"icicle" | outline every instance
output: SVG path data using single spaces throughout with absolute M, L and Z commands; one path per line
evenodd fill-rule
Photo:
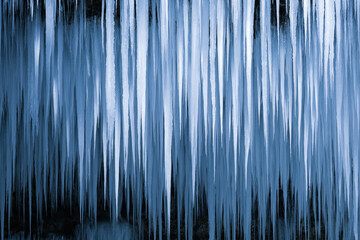
M 34 6 L 34 2 L 33 1 L 35 0 L 30 0 L 30 5 L 31 17 L 33 17 Z M 1 18 L 1 14 L 0 16 Z M 0 36 L 1 38 L 1 34 Z
M 262 99 L 263 115 L 264 129 L 264 133 L 266 152 L 266 158 L 268 153 L 268 100 L 269 102 L 268 95 L 268 80 L 269 76 L 268 69 L 268 42 L 270 42 L 270 25 L 269 27 L 270 21 L 270 9 L 269 1 L 262 0 L 260 9 L 261 13 L 260 19 L 261 31 L 261 59 L 262 75 L 261 73 L 262 79 L 262 88 L 261 93 Z M 266 167 L 268 168 L 267 158 L 266 160 Z
M 84 162 L 83 164 L 85 146 L 84 145 L 85 131 L 84 127 L 85 123 L 85 98 L 83 90 L 84 86 L 81 81 L 77 81 L 76 92 L 77 122 L 78 138 L 79 150 L 78 148 L 79 154 L 79 166 L 78 164 L 79 172 L 79 186 L 80 196 L 79 200 L 80 210 L 80 217 L 82 221 L 84 198 L 84 192 L 85 188 L 84 177 Z
M 293 70 L 293 74 L 294 82 L 296 82 L 296 71 L 297 67 L 296 66 L 297 42 L 297 17 L 298 5 L 298 1 L 296 0 L 290 0 L 290 30 L 291 38 L 292 50 Z M 296 96 L 296 92 L 295 90 L 295 94 Z
M 354 213 L 353 228 L 355 240 L 356 239 L 358 238 L 358 230 L 359 226 L 358 225 L 359 217 L 358 213 L 359 195 L 358 184 L 359 186 L 358 180 L 359 182 L 359 165 L 358 160 L 359 153 L 358 146 L 353 145 L 353 147 L 352 154 L 354 158 L 353 161 L 353 172 L 354 174 L 353 179 L 353 183 L 354 207 L 355 210 Z M 359 140 L 359 134 L 353 134 L 353 138 L 352 141 L 356 144 Z M 356 122 L 352 122 L 355 128 L 359 128 L 359 121 Z M 359 116 L 358 119 L 359 120 Z
M 309 44 L 309 39 L 311 39 L 311 35 L 310 20 L 310 0 L 304 0 L 303 3 L 304 26 L 305 34 L 305 45 Z
M 93 110 L 94 116 L 94 127 L 93 132 L 94 138 L 93 143 L 94 153 L 95 151 L 96 140 L 95 136 L 97 136 L 97 132 L 98 124 L 97 124 L 99 119 L 100 111 L 100 94 L 101 90 L 100 73 L 100 69 L 99 65 L 100 65 L 97 53 L 99 52 L 95 50 L 94 52 L 95 72 L 95 77 L 94 96 L 94 112 Z
M 116 215 L 115 216 L 116 220 L 117 220 L 119 212 L 119 188 L 120 168 L 119 164 L 120 158 L 120 134 L 121 134 L 120 130 L 121 126 L 120 117 L 120 109 L 119 102 L 120 102 L 118 98 L 116 102 L 117 104 L 116 108 L 115 125 L 115 147 L 114 145 L 115 151 L 115 160 L 114 158 L 115 164 L 115 195 L 116 199 L 115 206 Z
M 114 0 L 107 0 L 106 5 L 106 76 L 105 83 L 106 105 L 106 127 L 107 135 L 103 131 L 103 136 L 104 146 L 108 146 L 109 158 L 110 159 L 112 158 L 113 140 L 114 135 L 115 117 L 115 75 L 114 42 Z M 106 160 L 107 162 L 106 153 L 107 149 L 105 147 L 104 152 L 104 178 L 106 178 Z M 104 182 L 104 193 L 106 196 L 106 179 Z M 118 196 L 116 196 L 116 202 L 118 202 Z
M 195 201 L 195 174 L 197 158 L 198 140 L 197 134 L 199 106 L 200 82 L 200 55 L 199 51 L 200 47 L 199 34 L 201 12 L 200 9 L 200 3 L 192 2 L 192 10 L 191 17 L 192 15 L 191 28 L 191 79 L 189 87 L 189 111 L 191 112 L 190 119 L 190 138 L 191 146 L 192 178 L 192 200 Z
M 170 70 L 170 63 L 169 48 L 169 34 L 168 36 L 169 28 L 169 4 L 167 0 L 161 0 L 160 5 L 161 9 L 160 16 L 161 27 L 160 31 L 161 35 L 161 61 L 163 72 L 162 78 L 163 82 L 164 119 L 164 150 L 165 182 L 166 200 L 167 216 L 166 220 L 167 226 L 167 236 L 170 237 L 170 213 L 171 191 L 171 166 L 172 158 L 171 153 L 172 131 L 172 123 L 173 119 L 172 106 L 172 82 Z
M 122 99 L 122 105 L 123 109 L 122 118 L 123 130 L 124 152 L 124 162 L 125 176 L 127 175 L 127 168 L 129 137 L 129 55 L 128 57 L 129 49 L 129 16 L 128 14 L 129 0 L 124 0 L 123 3 L 121 17 L 121 50 L 122 72 L 122 90 L 123 94 Z M 125 182 L 127 178 L 125 177 Z
M 343 107 L 343 111 L 342 122 L 343 126 L 342 129 L 343 129 L 341 145 L 340 150 L 343 156 L 342 163 L 344 174 L 345 186 L 346 200 L 347 206 L 349 209 L 350 199 L 350 178 L 351 172 L 350 167 L 351 169 L 350 162 L 350 146 L 349 148 L 350 140 L 350 131 L 349 127 L 350 123 L 349 114 L 349 101 L 348 96 L 344 95 Z M 346 89 L 345 91 L 345 95 L 347 93 Z M 340 156 L 339 159 L 341 159 Z
M 107 0 L 102 0 L 101 18 L 101 28 L 102 44 L 102 51 L 104 51 L 104 28 L 103 30 L 104 22 L 104 17 L 105 5 L 105 1 Z
M 324 30 L 324 18 L 325 4 L 325 0 L 319 0 L 317 6 L 317 18 L 318 30 L 320 53 L 320 66 L 322 66 L 323 58 L 323 52 Z
M 32 98 L 31 100 L 32 102 L 30 111 L 32 122 L 33 120 L 34 128 L 37 129 L 38 121 L 38 110 L 39 102 L 38 104 L 39 96 L 38 98 L 39 91 L 38 93 L 39 79 L 39 75 L 40 47 L 40 29 L 39 14 L 36 14 L 34 34 L 34 64 L 35 69 L 34 70 L 35 74 L 35 78 L 31 90 L 32 88 Z
M 51 1 L 46 1 L 46 56 L 47 74 L 47 78 L 50 82 L 50 64 L 52 53 L 54 46 L 54 34 L 55 14 L 55 4 L 56 4 L 55 0 L 49 0 Z
M 241 32 L 240 16 L 241 12 L 241 1 L 235 1 L 232 7 L 233 16 L 234 34 L 234 57 L 232 79 L 232 121 L 234 138 L 233 143 L 234 141 L 234 163 L 235 181 L 235 185 L 237 180 L 237 161 L 238 153 L 237 155 L 238 146 L 237 141 L 238 143 L 238 136 L 240 124 L 240 105 L 241 107 L 240 101 L 241 97 L 239 97 L 240 90 L 239 87 L 240 76 L 239 69 L 243 66 L 240 66 L 241 50 L 240 36 Z
M 145 173 L 145 180 L 146 178 L 146 151 L 145 130 L 146 114 L 145 116 L 146 108 L 146 85 L 147 87 L 146 75 L 148 39 L 148 11 L 149 13 L 148 4 L 148 0 L 137 0 L 136 8 L 137 12 L 137 70 L 137 94 L 138 106 L 137 110 L 138 114 L 138 122 L 137 124 L 139 137 L 138 138 L 139 159 L 143 159 L 143 165 Z M 140 155 L 140 151 L 144 152 L 143 153 L 142 158 Z M 143 143 L 140 146 L 140 140 Z M 141 132 L 141 137 L 139 136 Z
M 189 66 L 189 10 L 188 1 L 183 1 L 183 17 L 184 37 L 184 89 L 183 87 L 184 93 L 184 98 L 187 99 L 188 99 L 187 93 L 188 91 L 188 82 L 189 74 L 188 70 Z
M 120 89 L 121 89 L 120 85 L 123 85 L 119 82 L 121 81 L 116 81 L 115 84 L 114 88 L 115 94 L 114 99 L 115 97 L 115 127 L 114 125 L 115 131 L 115 146 L 114 144 L 115 152 L 115 160 L 114 158 L 115 165 L 114 163 L 115 169 L 115 205 L 115 219 L 117 220 L 120 212 L 119 208 L 119 204 L 122 200 L 122 198 L 121 194 L 119 195 L 119 190 L 122 191 L 119 188 L 119 182 L 121 177 L 120 174 L 120 159 L 121 137 L 121 122 L 120 109 L 122 102 L 121 103 Z M 114 73 L 114 82 L 115 80 L 115 70 L 116 69 L 112 70 Z M 114 56 L 116 51 L 117 50 L 114 50 Z M 117 4 L 114 5 L 117 6 Z M 126 24 L 125 27 L 127 27 Z
M 216 108 L 216 99 L 215 92 L 216 86 L 215 82 L 216 80 L 215 69 L 216 37 L 216 13 L 217 13 L 216 9 L 215 0 L 210 0 L 210 51 L 209 49 L 210 55 L 210 80 L 211 94 L 212 116 L 212 134 L 213 150 L 214 154 L 216 151 L 215 147 L 216 145 L 215 134 L 215 130 Z M 214 155 L 214 178 L 215 176 L 215 171 L 216 160 L 215 162 L 216 157 Z
M 134 56 L 135 52 L 135 11 L 135 0 L 129 0 L 129 16 L 130 34 L 130 39 L 131 53 L 132 57 L 136 57 Z
M 252 64 L 253 46 L 253 42 L 254 6 L 254 0 L 251 0 L 246 2 L 244 29 L 245 29 L 245 40 L 246 52 L 245 56 L 246 68 L 246 80 L 247 86 L 246 90 L 247 96 L 247 109 L 244 114 L 245 124 L 245 180 L 245 185 L 247 188 L 247 168 L 250 148 L 252 131 Z
M 114 21 L 113 17 L 114 13 L 114 0 L 107 0 L 106 7 L 106 80 L 105 84 L 106 94 L 106 106 L 107 118 L 108 136 L 111 140 L 113 136 L 114 127 L 115 115 L 115 75 L 114 52 Z M 110 146 L 111 148 L 111 143 Z
M 336 14 L 335 12 L 336 22 L 336 33 L 337 51 L 337 63 L 339 63 L 340 58 L 340 54 L 342 38 L 341 37 L 342 33 L 342 29 L 341 22 L 342 24 L 341 9 L 341 0 L 336 0 L 335 4 Z
M 179 118 L 179 125 L 180 135 L 181 137 L 182 117 L 182 112 L 183 92 L 183 88 L 184 68 L 184 23 L 182 20 L 183 17 L 181 5 L 179 9 L 178 8 L 179 15 L 177 23 L 178 24 L 177 31 L 177 72 L 178 88 Z
M 327 103 L 327 97 L 328 91 L 327 87 L 328 77 L 328 67 L 330 71 L 330 88 L 332 89 L 333 84 L 334 80 L 334 67 L 333 63 L 334 59 L 334 43 L 335 23 L 334 1 L 330 0 L 326 2 L 325 9 L 325 32 L 324 41 L 325 39 L 324 48 L 324 71 L 325 77 L 324 75 L 325 85 L 325 96 L 326 96 L 325 100 Z
M 171 189 L 171 169 L 172 163 L 171 165 L 172 159 L 171 153 L 172 131 L 172 122 L 173 118 L 172 107 L 172 99 L 171 95 L 172 93 L 171 78 L 163 79 L 169 83 L 165 83 L 164 90 L 164 140 L 165 148 L 164 146 L 165 151 L 164 155 L 165 165 L 165 184 L 167 204 L 167 225 L 168 223 L 167 232 L 168 236 L 170 236 L 170 211 Z
M 221 134 L 220 136 L 222 140 L 223 128 L 223 107 L 224 77 L 224 56 L 225 34 L 225 5 L 224 7 L 225 2 L 222 0 L 218 0 L 217 3 L 217 40 L 218 72 L 218 80 L 219 98 L 219 102 L 220 108 L 219 106 L 220 113 L 219 111 L 220 119 L 220 126 Z
M 208 127 L 208 73 L 209 55 L 208 57 L 209 49 L 209 8 L 208 3 L 209 2 L 205 1 L 202 4 L 202 9 L 201 26 L 200 31 L 201 29 L 201 66 L 202 86 L 203 100 L 204 122 L 205 135 L 204 137 L 206 151 L 207 149 Z

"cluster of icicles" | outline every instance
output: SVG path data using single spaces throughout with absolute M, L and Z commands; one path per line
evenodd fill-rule
M 319 235 L 324 227 L 325 237 L 359 238 L 359 212 L 360 64 L 360 0 L 259 0 L 258 5 L 252 0 L 114 0 L 102 0 L 101 17 L 87 18 L 84 1 L 75 2 L 73 17 L 69 21 L 65 6 L 73 1 L 2 0 L 0 4 L 0 218 L 2 239 L 6 227 L 10 228 L 14 195 L 23 196 L 28 224 L 44 215 L 44 206 L 57 206 L 70 199 L 76 193 L 81 219 L 86 215 L 96 219 L 99 199 L 103 197 L 104 207 L 108 205 L 114 222 L 118 219 L 124 203 L 128 211 L 131 205 L 134 222 L 141 227 L 142 213 L 146 214 L 153 235 L 161 238 L 163 213 L 167 237 L 174 230 L 180 235 L 180 225 L 184 223 L 186 237 L 192 239 L 194 222 L 200 213 L 209 219 L 209 239 L 221 238 L 251 237 L 252 207 L 257 204 L 260 234 L 264 234 L 269 217 L 274 236 L 281 230 L 287 238 L 303 227 L 309 228 L 311 215 L 315 225 L 315 234 Z M 279 201 L 285 204 L 283 218 L 279 218 Z M 280 24 L 280 8 L 285 9 L 285 23 Z M 170 219 L 176 219 L 178 229 L 170 229 Z M 293 199 L 295 205 L 288 208 L 289 199 Z M 36 217 L 30 210 L 36 205 Z M 41 5 L 45 10 L 45 16 L 41 16 Z

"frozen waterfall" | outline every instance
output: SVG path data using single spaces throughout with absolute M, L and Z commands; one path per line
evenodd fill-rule
M 10 236 L 14 211 L 22 217 L 29 230 L 45 216 L 68 203 L 78 214 L 82 224 L 87 218 L 96 221 L 99 208 L 108 211 L 114 224 L 122 217 L 130 220 L 139 232 L 138 237 L 195 239 L 194 227 L 199 219 L 206 219 L 209 239 L 268 238 L 292 238 L 296 236 L 355 239 L 359 238 L 360 78 L 360 0 L 75 0 L 0 0 L 0 213 L 1 239 Z

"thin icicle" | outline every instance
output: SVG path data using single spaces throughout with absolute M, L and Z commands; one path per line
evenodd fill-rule
M 129 49 L 129 17 L 128 12 L 129 2 L 128 0 L 124 0 L 122 9 L 121 20 L 122 27 L 121 28 L 121 50 L 122 72 L 122 90 L 123 94 L 122 99 L 122 105 L 123 109 L 122 116 L 123 131 L 124 151 L 124 161 L 125 177 L 127 174 L 127 167 L 129 139 L 129 70 L 128 72 L 129 66 L 129 55 L 128 57 Z
M 121 131 L 120 130 L 121 126 L 120 117 L 120 107 L 117 103 L 116 109 L 115 124 L 115 146 L 114 144 L 115 152 L 115 157 L 114 162 L 115 160 L 115 194 L 116 198 L 115 201 L 115 212 L 116 210 L 115 216 L 116 220 L 117 220 L 119 212 L 119 185 L 120 171 L 120 167 L 119 163 L 120 159 L 120 143 L 121 145 L 120 138 Z M 118 104 L 121 101 L 117 101 Z
M 184 93 L 184 98 L 187 99 L 188 97 L 188 87 L 189 69 L 188 71 L 189 65 L 189 2 L 187 1 L 183 1 L 183 20 L 184 34 L 183 39 L 184 37 L 184 89 L 183 87 Z
M 320 59 L 321 59 L 320 63 L 321 65 L 319 66 L 322 66 L 323 59 L 323 55 L 324 47 L 323 49 L 324 33 L 324 24 L 325 6 L 325 0 L 319 0 L 317 3 L 317 18 L 318 30 L 320 53 Z
M 183 88 L 184 68 L 184 23 L 182 20 L 183 17 L 182 10 L 181 6 L 178 10 L 179 12 L 178 22 L 177 35 L 177 72 L 178 88 L 179 118 L 179 126 L 180 134 L 181 136 L 182 118 L 182 112 L 183 92 Z
M 240 125 L 240 99 L 239 95 L 240 91 L 239 87 L 240 75 L 240 71 L 241 65 L 240 67 L 241 49 L 241 38 L 240 40 L 241 28 L 240 20 L 241 12 L 241 1 L 237 0 L 232 6 L 233 17 L 234 33 L 234 58 L 233 67 L 234 65 L 232 76 L 232 121 L 234 138 L 233 143 L 234 141 L 234 161 L 235 181 L 235 185 L 237 180 L 237 160 L 238 156 L 237 152 L 238 148 L 238 136 Z
M 270 20 L 269 22 L 270 16 L 270 8 L 269 1 L 262 0 L 260 9 L 261 13 L 260 19 L 261 31 L 261 56 L 262 82 L 261 80 L 262 86 L 261 92 L 262 100 L 263 113 L 264 131 L 265 142 L 266 152 L 266 156 L 268 153 L 268 100 L 269 102 L 268 95 L 268 87 L 269 75 L 268 68 L 269 70 L 268 63 L 269 53 L 268 46 L 268 42 L 270 42 Z M 268 163 L 266 158 L 266 168 Z
M 215 135 L 215 130 L 216 110 L 216 98 L 215 94 L 216 86 L 216 77 L 215 73 L 216 71 L 215 67 L 216 47 L 216 13 L 217 13 L 216 9 L 215 0 L 210 0 L 210 51 L 209 49 L 210 55 L 210 80 L 211 94 L 212 116 L 212 134 L 213 152 L 215 152 L 216 151 L 215 146 L 216 146 Z M 214 177 L 215 175 L 215 164 L 216 166 L 215 155 L 214 157 Z
M 307 44 L 309 44 L 309 39 L 311 39 L 311 35 L 310 20 L 310 0 L 303 0 L 303 8 L 304 14 L 303 12 L 304 22 L 305 40 L 305 45 L 308 46 Z
M 247 108 L 244 114 L 245 124 L 245 170 L 244 168 L 245 174 L 245 185 L 247 188 L 247 170 L 250 147 L 251 143 L 252 127 L 252 66 L 253 44 L 253 40 L 254 8 L 254 0 L 251 0 L 246 2 L 244 27 L 245 31 L 245 40 L 246 54 L 244 55 L 246 64 L 246 81 L 247 89 L 246 87 L 247 103 Z
M 334 50 L 335 18 L 334 4 L 334 0 L 330 0 L 326 2 L 325 9 L 325 32 L 324 41 L 325 39 L 324 48 L 324 71 L 325 77 L 324 75 L 325 85 L 325 94 L 327 97 L 328 91 L 327 87 L 328 77 L 328 68 L 330 72 L 329 81 L 330 79 L 330 88 L 332 89 L 333 84 L 334 80 Z
M 208 128 L 208 117 L 207 119 L 208 113 L 208 81 L 209 49 L 209 6 L 207 1 L 204 1 L 202 6 L 201 17 L 201 68 L 202 84 L 203 104 L 204 124 L 205 134 L 204 139 L 205 143 L 205 147 L 207 150 Z
M 198 133 L 197 129 L 198 125 L 199 101 L 200 88 L 200 48 L 199 33 L 201 12 L 199 3 L 193 1 L 192 6 L 192 10 L 191 14 L 192 18 L 191 25 L 191 81 L 189 87 L 189 109 L 191 113 L 190 118 L 190 138 L 191 146 L 192 186 L 192 200 L 195 201 L 195 175 L 197 158 L 198 140 Z
M 113 142 L 115 122 L 115 81 L 114 42 L 114 0 L 107 0 L 106 5 L 106 78 L 105 82 L 106 104 L 106 117 L 107 134 L 103 133 L 103 137 L 105 146 L 108 146 L 109 156 L 112 159 L 112 151 L 114 142 Z M 106 178 L 106 153 L 106 147 L 104 153 L 104 177 Z M 104 185 L 104 193 L 106 196 L 106 179 Z M 118 197 L 116 195 L 116 203 Z
M 164 156 L 165 164 L 165 184 L 167 204 L 167 223 L 170 227 L 170 214 L 171 186 L 171 169 L 172 163 L 171 165 L 172 159 L 171 153 L 172 131 L 172 120 L 173 116 L 172 109 L 172 96 L 171 98 L 172 88 L 171 83 L 166 83 L 164 90 L 164 140 L 165 148 L 164 146 L 165 152 Z M 168 226 L 167 231 L 168 237 L 170 233 L 170 228 Z
M 143 159 L 143 165 L 146 174 L 146 143 L 145 138 L 146 106 L 146 87 L 147 83 L 146 79 L 147 69 L 147 59 L 148 37 L 148 0 L 137 0 L 136 8 L 137 14 L 137 52 L 137 95 L 138 105 L 137 110 L 138 116 L 138 120 L 137 124 L 139 137 L 138 136 L 139 155 L 139 159 Z M 143 151 L 143 156 L 140 156 L 140 151 Z M 140 146 L 140 140 L 143 143 Z
M 107 0 L 106 7 L 106 79 L 105 83 L 106 95 L 106 104 L 107 120 L 108 134 L 109 140 L 113 138 L 114 125 L 115 119 L 115 80 L 114 45 L 114 0 Z M 110 146 L 111 148 L 111 141 Z
M 220 128 L 220 135 L 222 140 L 223 128 L 223 109 L 224 81 L 224 61 L 225 33 L 225 2 L 222 0 L 218 0 L 217 3 L 217 46 L 218 68 L 218 80 L 219 102 Z
M 164 145 L 165 179 L 166 202 L 167 214 L 167 236 L 170 237 L 170 213 L 171 191 L 171 174 L 172 158 L 171 153 L 172 131 L 172 122 L 173 118 L 172 107 L 172 82 L 170 70 L 170 66 L 169 62 L 170 58 L 168 49 L 169 45 L 169 5 L 168 0 L 161 0 L 160 4 L 161 10 L 160 14 L 161 24 L 161 54 L 163 73 L 163 79 L 164 85 L 163 89 L 164 113 Z

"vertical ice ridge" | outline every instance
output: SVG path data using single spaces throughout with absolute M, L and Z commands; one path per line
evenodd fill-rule
M 215 0 L 210 0 L 210 47 L 209 51 L 210 57 L 209 62 L 210 60 L 210 82 L 211 94 L 212 116 L 212 144 L 214 154 L 216 151 L 215 130 L 216 122 L 215 123 L 216 115 L 216 97 L 215 93 L 216 87 L 216 74 L 215 63 L 216 53 L 215 55 L 216 47 L 216 13 L 217 13 L 216 9 Z M 213 167 L 214 173 L 214 177 L 216 169 L 215 171 L 216 160 L 215 162 L 216 157 L 214 155 L 214 169 Z
M 170 231 L 170 211 L 171 189 L 171 175 L 172 157 L 171 153 L 172 131 L 172 122 L 173 118 L 172 111 L 172 100 L 171 95 L 172 91 L 171 87 L 171 83 L 168 83 L 169 85 L 165 87 L 164 100 L 164 124 L 165 124 L 164 128 L 165 134 L 164 132 L 165 156 L 165 186 L 166 190 L 167 208 L 167 233 L 169 237 Z
M 114 44 L 114 0 L 107 0 L 106 5 L 106 79 L 105 84 L 106 102 L 107 124 L 108 137 L 110 140 L 110 149 L 111 147 L 111 143 L 113 136 L 115 117 L 115 67 Z
M 122 74 L 122 109 L 123 107 L 122 116 L 123 131 L 124 151 L 124 162 L 125 176 L 127 173 L 127 169 L 129 137 L 129 54 L 128 56 L 129 50 L 129 17 L 128 12 L 129 4 L 129 0 L 124 0 L 123 3 L 121 15 L 121 52 Z
M 247 188 L 247 171 L 249 154 L 251 142 L 252 128 L 252 72 L 253 44 L 253 40 L 254 8 L 254 0 L 251 0 L 246 2 L 244 27 L 245 29 L 245 40 L 246 54 L 244 55 L 246 64 L 246 82 L 247 108 L 244 114 L 245 124 L 245 135 L 244 139 L 245 143 L 245 185 Z
M 205 134 L 204 138 L 205 144 L 205 151 L 207 150 L 208 128 L 208 82 L 209 54 L 209 4 L 206 0 L 202 2 L 201 21 L 201 29 L 200 27 L 201 34 L 201 73 L 202 85 L 203 103 L 204 125 Z
M 177 24 L 178 24 L 177 31 L 177 40 L 176 38 L 177 44 L 177 74 L 178 88 L 178 92 L 179 124 L 180 135 L 181 137 L 182 125 L 182 111 L 183 93 L 183 89 L 184 67 L 184 24 L 183 17 L 184 15 L 182 11 L 182 7 L 179 3 L 179 7 L 177 9 L 178 13 Z
M 41 39 L 40 38 L 40 27 L 36 24 L 34 29 L 34 58 L 34 72 L 35 72 L 34 76 L 35 78 L 33 83 L 33 87 L 31 88 L 32 92 L 31 107 L 30 111 L 31 113 L 31 118 L 34 124 L 34 128 L 36 128 L 37 127 L 38 119 L 37 120 L 38 114 L 38 100 L 39 100 L 38 96 L 39 92 L 38 88 L 39 84 L 39 75 L 40 49 L 41 45 L 40 44 Z M 36 16 L 36 23 L 39 21 L 39 16 Z
M 117 221 L 119 213 L 121 212 L 119 209 L 119 202 L 123 201 L 119 199 L 123 198 L 122 197 L 120 186 L 120 160 L 121 138 L 121 120 L 120 111 L 122 103 L 121 100 L 120 90 L 122 85 L 119 80 L 119 78 L 116 79 L 115 68 L 114 71 L 114 78 L 115 84 L 113 88 L 114 88 L 115 94 L 115 110 L 114 108 L 115 114 L 115 122 L 114 131 L 115 129 L 114 150 L 115 154 L 114 155 L 114 164 L 115 170 L 114 168 L 115 196 L 115 220 Z M 115 0 L 115 10 L 117 6 L 117 1 Z M 115 58 L 116 46 L 114 49 L 114 58 Z M 118 39 L 120 38 L 115 38 L 115 30 L 114 32 L 114 40 Z M 115 59 L 114 60 L 114 66 L 115 64 Z
M 218 73 L 218 80 L 219 102 L 219 106 L 220 124 L 220 136 L 222 140 L 223 128 L 223 118 L 224 112 L 223 107 L 224 83 L 224 58 L 225 36 L 225 32 L 226 28 L 225 23 L 226 19 L 225 18 L 225 2 L 221 0 L 218 0 L 217 3 L 217 37 L 217 41 Z
M 172 130 L 172 122 L 173 118 L 172 107 L 172 75 L 170 71 L 170 64 L 171 60 L 170 51 L 168 50 L 169 44 L 169 33 L 168 35 L 170 25 L 169 20 L 169 4 L 168 0 L 161 0 L 160 4 L 161 10 L 160 16 L 161 26 L 161 60 L 163 72 L 162 78 L 163 80 L 164 114 L 164 148 L 165 182 L 167 217 L 166 219 L 167 223 L 167 236 L 170 237 L 170 217 L 171 183 L 171 174 L 172 158 L 171 154 Z
M 304 23 L 305 41 L 305 45 L 309 47 L 309 40 L 311 37 L 310 32 L 311 34 L 310 21 L 311 23 L 310 14 L 311 10 L 310 9 L 310 0 L 304 0 L 303 3 L 303 11 Z
M 317 3 L 317 23 L 319 40 L 320 54 L 320 68 L 323 64 L 322 65 L 323 60 L 323 50 L 324 32 L 324 25 L 325 7 L 325 0 L 319 0 Z
M 297 79 L 296 75 L 297 65 L 297 25 L 298 19 L 297 21 L 298 9 L 298 1 L 296 0 L 290 0 L 290 32 L 291 36 L 292 52 L 293 72 L 293 76 L 294 83 L 295 83 Z M 295 100 L 296 102 L 296 97 L 297 93 L 298 92 L 294 91 L 295 96 Z
M 129 0 L 129 16 L 130 34 L 130 50 L 133 57 L 136 57 L 134 56 L 135 52 L 135 1 L 137 0 Z
M 195 199 L 195 175 L 197 163 L 198 139 L 198 130 L 197 132 L 198 124 L 199 105 L 200 81 L 200 57 L 199 50 L 200 44 L 199 37 L 201 11 L 200 8 L 200 3 L 194 2 L 192 3 L 191 22 L 191 81 L 189 85 L 189 109 L 191 113 L 190 118 L 190 129 L 191 155 L 192 183 L 192 201 L 196 200 Z
M 183 39 L 184 37 L 184 84 L 183 88 L 184 92 L 184 98 L 187 99 L 188 99 L 188 95 L 189 67 L 189 17 L 189 2 L 187 1 L 183 1 L 183 20 L 184 34 Z
M 261 67 L 262 71 L 261 75 L 262 77 L 261 81 L 262 85 L 261 91 L 262 101 L 263 115 L 264 133 L 266 152 L 266 167 L 268 167 L 267 157 L 268 151 L 268 101 L 269 103 L 268 96 L 268 92 L 269 70 L 269 61 L 268 63 L 269 55 L 269 48 L 268 44 L 270 41 L 270 22 L 268 21 L 270 18 L 270 10 L 271 10 L 270 6 L 269 1 L 263 0 L 261 2 L 261 10 L 260 8 L 261 14 L 260 18 L 261 32 Z
M 121 142 L 120 137 L 121 139 L 120 133 L 121 135 L 120 109 L 118 95 L 117 98 L 116 104 L 115 119 L 115 139 L 114 143 L 115 153 L 115 160 L 114 158 L 115 164 L 114 163 L 115 171 L 115 211 L 116 211 L 115 215 L 115 219 L 117 220 L 119 212 L 119 198 L 121 198 L 121 196 L 119 196 L 119 188 L 120 168 L 120 146 Z
M 136 25 L 137 33 L 137 67 L 136 65 L 137 73 L 137 98 L 138 104 L 137 108 L 138 118 L 137 126 L 138 130 L 138 156 L 141 160 L 146 174 L 146 143 L 145 138 L 146 106 L 146 92 L 147 82 L 146 78 L 147 72 L 147 61 L 148 39 L 148 11 L 149 13 L 148 4 L 148 0 L 137 0 L 136 6 L 137 16 L 137 27 Z M 140 152 L 143 152 L 141 157 Z M 140 146 L 140 142 L 142 143 Z
M 325 42 L 324 47 L 324 63 L 325 93 L 326 97 L 328 94 L 327 83 L 329 77 L 330 83 L 330 89 L 332 89 L 334 79 L 334 69 L 333 65 L 334 55 L 334 40 L 335 26 L 335 22 L 334 1 L 332 0 L 326 2 L 325 7 L 325 34 L 324 38 Z M 328 76 L 328 68 L 330 72 L 330 76 Z M 327 96 L 326 98 L 325 102 L 326 100 L 327 102 Z
M 115 120 L 116 115 L 115 111 L 115 67 L 114 44 L 114 0 L 107 0 L 106 3 L 106 77 L 105 81 L 106 113 L 106 120 L 107 134 L 103 133 L 103 140 L 106 147 L 104 151 L 104 178 L 106 178 L 106 167 L 107 157 L 106 151 L 108 151 L 109 163 L 113 156 L 113 152 Z M 106 195 L 106 179 L 104 182 L 104 195 Z M 118 197 L 116 194 L 116 203 Z
M 240 94 L 239 83 L 243 77 L 240 74 L 240 68 L 243 66 L 240 66 L 241 52 L 241 23 L 241 8 L 242 4 L 241 1 L 235 1 L 232 6 L 233 19 L 234 33 L 234 52 L 233 71 L 231 76 L 232 78 L 232 123 L 233 131 L 234 137 L 233 135 L 234 153 L 234 163 L 235 181 L 235 185 L 237 180 L 237 160 L 238 156 L 237 152 L 238 148 L 238 136 L 240 125 L 240 112 L 241 104 L 239 94 Z

